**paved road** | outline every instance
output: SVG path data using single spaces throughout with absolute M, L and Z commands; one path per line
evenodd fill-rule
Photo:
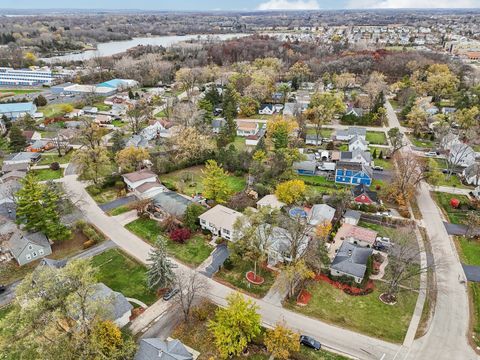
M 123 197 L 104 204 L 99 205 L 100 208 L 104 211 L 108 211 L 116 208 L 122 206 L 129 204 L 135 201 L 136 201 L 136 197 L 134 195 L 130 195 L 130 196 Z
M 412 347 L 406 351 L 404 359 L 427 359 L 444 360 L 458 359 L 464 360 L 477 359 L 478 357 L 468 343 L 467 336 L 469 325 L 469 304 L 466 285 L 461 283 L 458 279 L 464 279 L 465 277 L 455 246 L 444 226 L 440 210 L 430 196 L 430 186 L 424 181 L 420 186 L 416 195 L 418 206 L 422 215 L 424 225 L 431 243 L 433 259 L 435 263 L 435 268 L 437 291 L 437 299 L 434 314 L 427 334 L 421 338 L 414 341 Z M 399 127 L 402 131 L 406 130 L 399 124 L 396 114 L 388 101 L 386 106 L 390 127 Z M 405 152 L 411 152 L 411 143 L 405 136 L 408 146 L 401 150 Z
M 250 298 L 259 305 L 259 312 L 265 325 L 274 325 L 277 321 L 285 320 L 290 327 L 305 334 L 321 339 L 326 348 L 339 351 L 360 359 L 375 359 L 392 360 L 397 358 L 397 353 L 402 350 L 400 346 L 334 326 L 319 321 L 254 298 Z M 84 189 L 84 185 L 76 179 L 76 176 L 67 176 L 62 179 L 69 191 L 70 195 L 75 203 L 82 199 L 79 203 L 81 208 L 88 220 L 94 224 L 120 247 L 130 255 L 142 262 L 146 263 L 151 246 L 124 228 L 113 218 L 106 215 L 97 205 Z M 207 278 L 209 286 L 209 298 L 218 305 L 225 306 L 227 295 L 235 290 Z M 152 311 L 152 316 L 149 320 L 144 316 L 144 323 L 148 324 L 159 316 Z M 178 270 L 187 271 L 193 271 L 178 262 Z M 160 306 L 159 312 L 166 309 Z

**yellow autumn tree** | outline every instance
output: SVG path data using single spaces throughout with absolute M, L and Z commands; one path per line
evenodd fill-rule
M 316 229 L 316 235 L 321 239 L 324 241 L 326 240 L 332 228 L 332 224 L 329 222 L 325 221 L 317 226 Z
M 301 180 L 290 180 L 279 184 L 276 189 L 275 194 L 279 200 L 289 205 L 295 203 L 299 201 L 304 197 L 306 189 L 305 183 Z
M 274 329 L 267 330 L 267 335 L 265 338 L 265 343 L 268 352 L 270 352 L 274 359 L 280 359 L 285 360 L 289 359 L 292 352 L 298 352 L 300 349 L 299 334 L 286 327 L 284 323 L 277 323 Z
M 139 169 L 142 165 L 144 161 L 150 158 L 149 154 L 147 150 L 142 148 L 136 148 L 131 146 L 122 150 L 117 154 L 116 159 L 117 164 L 121 170 L 121 172 L 126 173 L 135 171 Z

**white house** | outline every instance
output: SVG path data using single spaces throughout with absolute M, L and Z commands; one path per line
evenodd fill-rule
M 325 223 L 331 223 L 334 217 L 336 210 L 332 207 L 326 204 L 315 204 L 309 212 L 308 217 L 308 224 L 315 226 Z
M 233 241 L 234 237 L 234 225 L 237 220 L 238 219 L 243 216 L 241 213 L 221 205 L 217 205 L 204 213 L 199 216 L 200 224 L 202 229 L 210 231 L 213 235 L 219 236 L 227 240 Z
M 475 152 L 469 145 L 462 143 L 454 143 L 450 149 L 448 156 L 449 161 L 456 166 L 467 167 L 475 163 L 476 156 Z
M 265 196 L 256 203 L 258 209 L 266 207 L 269 207 L 273 209 L 277 209 L 279 210 L 285 206 L 286 204 L 282 202 L 277 198 L 275 194 L 270 194 Z
M 133 192 L 139 199 L 149 199 L 162 192 L 168 191 L 168 189 L 159 182 L 156 175 L 152 172 L 148 170 L 142 170 L 122 175 L 123 179 L 129 190 Z
M 3 163 L 4 165 L 21 164 L 29 164 L 37 161 L 41 158 L 41 154 L 33 152 L 21 152 L 17 153 L 14 153 L 9 155 L 5 158 Z
M 240 136 L 244 137 L 256 135 L 258 131 L 259 131 L 261 127 L 259 123 L 251 121 L 246 121 L 238 120 L 236 121 L 237 125 L 237 136 Z
M 470 185 L 480 185 L 480 163 L 474 163 L 464 169 L 462 174 L 466 183 Z
M 349 141 L 355 136 L 357 136 L 361 138 L 366 139 L 366 130 L 365 128 L 357 127 L 349 127 L 348 129 L 344 130 L 337 130 L 335 136 L 336 140 L 341 141 Z
M 346 152 L 341 152 L 340 155 L 340 161 L 345 162 L 362 163 L 360 164 L 366 165 L 370 165 L 371 161 L 371 156 L 370 152 L 357 149 L 357 150 L 350 151 Z
M 276 111 L 274 105 L 270 104 L 266 104 L 261 106 L 258 112 L 261 115 L 273 115 L 275 112 Z
M 369 143 L 363 138 L 357 135 L 355 135 L 349 142 L 348 147 L 351 152 L 355 150 L 368 151 L 368 145 Z
M 301 239 L 297 239 L 289 233 L 286 229 L 279 227 L 270 228 L 270 224 L 265 224 L 259 227 L 258 231 L 264 234 L 265 238 L 264 250 L 268 253 L 268 264 L 274 266 L 279 263 L 290 262 L 294 260 L 292 252 L 294 245 L 296 248 L 296 258 L 302 256 L 306 250 L 310 239 L 305 235 Z

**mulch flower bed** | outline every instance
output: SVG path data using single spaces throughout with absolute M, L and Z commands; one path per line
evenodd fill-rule
M 374 286 L 374 282 L 371 280 L 369 280 L 364 288 L 360 288 L 351 286 L 331 279 L 327 276 L 323 274 L 317 274 L 314 280 L 320 281 L 324 281 L 350 295 L 355 295 L 353 296 L 362 295 L 367 295 L 373 292 Z
M 312 297 L 311 293 L 306 290 L 302 290 L 299 294 L 297 298 L 297 305 L 301 306 L 305 306 L 308 304 Z
M 253 271 L 250 271 L 246 273 L 246 277 L 247 281 L 255 285 L 260 285 L 264 283 L 264 278 L 258 275 L 255 275 Z

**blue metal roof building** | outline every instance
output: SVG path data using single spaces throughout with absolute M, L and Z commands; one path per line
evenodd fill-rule
M 26 102 L 24 103 L 10 103 L 0 104 L 0 117 L 4 115 L 11 119 L 16 119 L 24 116 L 27 114 L 34 115 L 37 110 L 36 105 L 31 102 Z

